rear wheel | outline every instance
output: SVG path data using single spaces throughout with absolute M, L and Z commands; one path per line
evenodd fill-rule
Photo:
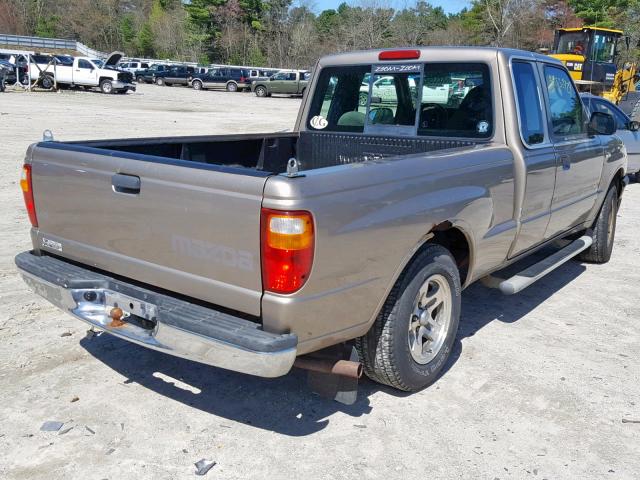
M 232 82 L 231 82 L 226 85 L 226 90 L 229 92 L 236 92 L 238 91 L 238 87 L 236 83 Z
M 194 90 L 202 90 L 203 86 L 202 82 L 198 80 L 194 80 L 192 83 L 192 86 Z
M 255 88 L 255 92 L 256 96 L 261 97 L 265 97 L 267 96 L 267 92 L 266 87 L 262 86 L 259 86 Z
M 459 272 L 454 260 L 448 250 L 439 245 L 432 244 L 425 247 L 397 281 L 369 332 L 356 340 L 356 346 L 366 374 L 373 380 L 406 391 L 417 391 L 431 384 L 437 379 L 451 352 L 455 339 L 460 315 L 461 291 Z
M 612 185 L 607 193 L 605 200 L 595 223 L 592 236 L 593 242 L 589 249 L 580 254 L 580 259 L 587 262 L 600 264 L 607 263 L 610 259 L 612 252 L 614 243 L 617 220 L 618 202 L 618 194 L 616 185 Z
M 113 93 L 113 85 L 111 81 L 109 80 L 102 80 L 99 85 L 101 92 L 105 94 L 109 94 Z
M 49 75 L 45 75 L 40 81 L 40 85 L 43 89 L 50 90 L 54 87 L 55 83 L 53 78 Z

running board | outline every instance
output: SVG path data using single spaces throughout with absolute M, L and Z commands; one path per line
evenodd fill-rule
M 483 283 L 487 286 L 493 288 L 498 288 L 504 295 L 512 295 L 521 291 L 565 263 L 569 260 L 590 247 L 593 242 L 592 237 L 586 235 L 579 238 L 563 248 L 533 265 L 525 269 L 508 279 L 501 279 L 489 276 Z

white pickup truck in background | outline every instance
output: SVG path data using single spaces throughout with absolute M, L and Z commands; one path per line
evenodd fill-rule
M 102 67 L 96 64 L 94 60 L 84 57 L 75 57 L 71 66 L 52 61 L 52 57 L 39 56 L 29 64 L 29 72 L 32 79 L 40 78 L 39 82 L 42 87 L 50 89 L 55 85 L 81 86 L 87 88 L 98 87 L 102 93 L 125 93 L 136 90 L 136 86 L 133 81 L 133 74 L 116 68 L 118 61 L 122 58 L 123 54 L 119 52 L 113 52 L 106 60 Z

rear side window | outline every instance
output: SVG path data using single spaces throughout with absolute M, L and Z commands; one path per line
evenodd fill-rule
M 582 103 L 567 72 L 560 68 L 547 65 L 544 67 L 545 79 L 548 93 L 549 107 L 551 118 L 551 130 L 553 135 L 560 138 L 568 136 L 582 135 L 586 133 L 586 125 L 584 112 Z
M 533 66 L 530 62 L 514 62 L 512 66 L 518 109 L 521 135 L 525 143 L 531 145 L 539 144 L 544 142 L 544 123 L 540 99 L 540 95 Z
M 418 130 L 418 135 L 450 137 L 488 138 L 492 135 L 494 127 L 491 86 L 488 66 L 480 63 L 426 63 L 424 70 L 424 81 L 421 94 Z

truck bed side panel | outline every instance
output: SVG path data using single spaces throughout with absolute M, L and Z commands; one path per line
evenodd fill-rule
M 286 296 L 265 293 L 262 304 L 264 329 L 276 332 L 291 331 L 299 336 L 299 353 L 312 351 L 330 344 L 364 334 L 370 325 L 400 272 L 422 243 L 433 226 L 449 220 L 467 235 L 469 243 L 483 255 L 471 258 L 469 276 L 503 262 L 516 233 L 513 217 L 514 176 L 512 152 L 506 147 L 469 147 L 313 170 L 298 178 L 271 177 L 265 187 L 264 207 L 311 210 L 316 223 L 316 247 L 313 268 L 307 283 L 297 294 Z

